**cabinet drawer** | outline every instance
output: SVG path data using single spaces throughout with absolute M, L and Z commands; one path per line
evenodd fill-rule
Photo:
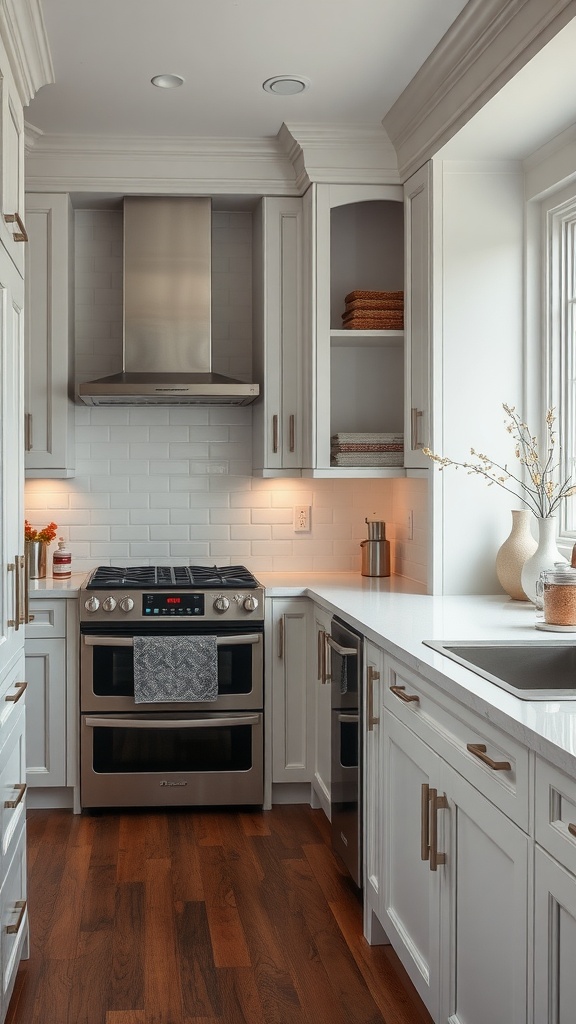
M 565 867 L 576 875 L 576 779 L 566 774 L 538 756 L 536 763 L 536 792 L 535 833 L 536 841 Z
M 383 707 L 393 713 L 435 750 L 459 773 L 524 830 L 528 832 L 529 810 L 529 751 L 522 744 L 476 714 L 470 711 L 437 690 L 433 685 L 395 659 L 386 659 Z
M 26 638 L 66 637 L 66 600 L 38 600 L 34 599 L 29 601 L 29 611 L 31 620 L 26 626 Z
M 0 687 L 0 752 L 9 735 L 15 711 L 25 703 L 25 694 L 26 688 L 24 651 L 14 662 L 9 670 L 3 678 Z
M 16 973 L 28 932 L 28 916 L 27 912 L 25 820 L 19 830 L 13 856 L 5 875 L 0 893 L 0 956 L 2 968 L 2 995 L 5 1008 L 14 984 Z
M 9 735 L 0 753 L 0 864 L 6 866 L 12 858 L 21 824 L 25 817 L 26 811 L 25 712 L 24 704 L 16 706 L 9 723 Z

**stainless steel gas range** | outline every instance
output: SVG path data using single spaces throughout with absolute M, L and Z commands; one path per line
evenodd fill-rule
M 146 566 L 131 568 L 100 567 L 90 575 L 80 591 L 80 746 L 82 807 L 247 805 L 263 803 L 263 684 L 264 590 L 244 567 Z M 169 692 L 144 702 L 135 680 L 135 642 L 136 638 L 161 638 L 164 651 L 178 645 L 182 637 L 202 638 L 214 654 L 214 685 L 209 699 L 173 699 Z M 136 641 L 138 654 L 143 643 Z

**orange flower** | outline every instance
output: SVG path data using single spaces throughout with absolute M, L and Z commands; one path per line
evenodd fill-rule
M 54 540 L 57 534 L 58 527 L 56 523 L 51 522 L 45 527 L 39 530 L 32 527 L 28 520 L 25 520 L 25 541 L 39 541 L 47 544 Z

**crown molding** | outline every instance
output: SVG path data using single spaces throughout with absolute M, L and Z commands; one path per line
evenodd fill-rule
M 30 191 L 62 190 L 74 192 L 88 191 L 138 193 L 167 191 L 175 193 L 301 195 L 312 182 L 371 184 L 400 183 L 395 152 L 381 125 L 282 125 L 277 137 L 260 139 L 157 137 L 132 137 L 48 134 L 26 123 L 26 188 Z
M 303 193 L 312 182 L 369 184 L 400 183 L 395 149 L 381 124 L 348 124 L 344 125 L 316 124 L 301 125 L 283 123 L 277 137 L 278 142 L 294 169 L 298 190 Z
M 243 194 L 298 194 L 292 166 L 282 152 L 276 139 L 234 139 L 135 136 L 131 137 L 83 135 L 44 134 L 32 125 L 26 125 L 26 188 L 31 191 L 62 190 L 76 192 L 89 191 L 134 193 L 159 192 L 210 194 L 234 193 Z
M 404 180 L 430 158 L 549 41 L 576 15 L 576 0 L 511 0 L 470 0 L 435 49 L 384 118 L 382 122 L 397 152 L 401 176 Z
M 54 82 L 54 72 L 40 4 L 40 0 L 0 0 L 0 35 L 7 52 L 17 90 L 23 106 L 27 106 L 36 93 L 42 86 Z

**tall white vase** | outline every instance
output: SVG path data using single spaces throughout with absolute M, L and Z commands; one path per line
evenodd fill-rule
M 528 597 L 522 587 L 521 580 L 521 575 L 524 564 L 535 552 L 537 548 L 537 542 L 530 528 L 530 524 L 534 517 L 531 511 L 527 509 L 512 511 L 512 526 L 510 534 L 503 543 L 497 553 L 495 567 L 499 582 L 506 593 L 514 600 L 527 601 Z
M 537 597 L 536 586 L 542 571 L 548 569 L 553 569 L 556 563 L 567 564 L 567 561 L 558 550 L 556 542 L 557 530 L 557 517 L 552 516 L 544 518 L 537 518 L 538 530 L 538 545 L 535 552 L 525 563 L 521 573 L 521 585 L 529 600 L 538 607 L 542 607 L 542 599 Z

